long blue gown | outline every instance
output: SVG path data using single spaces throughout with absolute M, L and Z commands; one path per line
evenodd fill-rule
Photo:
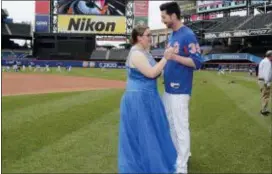
M 142 73 L 135 68 L 127 67 L 128 76 L 126 90 L 121 100 L 120 113 L 119 148 L 118 157 L 118 169 L 119 173 L 175 173 L 177 154 L 171 138 L 169 125 L 167 120 L 166 113 L 157 88 L 157 79 L 146 78 Z M 153 67 L 156 63 L 152 56 L 148 53 L 142 51 L 148 58 L 150 64 Z

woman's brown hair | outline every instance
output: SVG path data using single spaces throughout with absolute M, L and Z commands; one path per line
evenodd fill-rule
M 149 28 L 147 25 L 138 25 L 134 27 L 131 34 L 131 44 L 134 45 L 138 42 L 138 41 L 137 37 L 139 36 L 143 36 L 144 32 Z

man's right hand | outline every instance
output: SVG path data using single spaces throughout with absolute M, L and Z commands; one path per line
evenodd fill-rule
M 171 58 L 174 53 L 174 48 L 173 47 L 169 47 L 165 50 L 164 54 L 164 58 L 168 59 L 167 60 Z

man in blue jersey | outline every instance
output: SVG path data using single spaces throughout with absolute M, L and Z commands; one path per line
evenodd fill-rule
M 160 7 L 162 22 L 173 31 L 168 40 L 168 47 L 174 47 L 175 53 L 167 63 L 164 69 L 164 80 L 165 92 L 163 95 L 163 100 L 169 121 L 172 138 L 178 152 L 177 167 L 177 173 L 188 173 L 187 164 L 190 154 L 190 143 L 189 120 L 189 103 L 192 89 L 193 73 L 195 69 L 200 69 L 203 61 L 199 44 L 193 31 L 181 22 L 181 14 L 179 6 L 176 2 L 169 2 L 161 5 Z

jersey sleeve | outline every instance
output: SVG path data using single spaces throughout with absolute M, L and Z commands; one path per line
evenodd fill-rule
M 204 60 L 201 54 L 200 46 L 197 40 L 195 35 L 190 33 L 190 34 L 187 35 L 185 39 L 186 39 L 185 41 L 185 45 L 184 45 L 186 49 L 187 51 L 188 49 L 188 56 L 189 54 L 188 58 L 189 56 L 193 61 L 196 67 L 196 69 L 200 69 L 204 61 Z

